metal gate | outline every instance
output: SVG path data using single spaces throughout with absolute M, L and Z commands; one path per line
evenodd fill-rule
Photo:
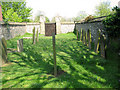
M 54 31 L 56 36 L 56 23 L 45 23 L 45 36 L 52 36 L 52 34 Z

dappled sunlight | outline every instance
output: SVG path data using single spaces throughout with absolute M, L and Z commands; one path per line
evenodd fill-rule
M 70 33 L 68 34 L 61 35 L 56 35 L 57 39 L 56 40 L 56 54 L 57 66 L 58 76 L 56 77 L 53 75 L 54 71 L 53 50 L 51 37 L 46 37 L 38 36 L 40 37 L 39 41 L 36 45 L 31 44 L 32 42 L 28 40 L 24 40 L 24 52 L 18 53 L 20 52 L 9 53 L 8 56 L 8 61 L 14 63 L 3 67 L 3 81 L 2 79 L 3 84 L 3 88 L 108 88 L 113 87 L 117 84 L 116 79 L 114 73 L 116 73 L 116 71 L 115 70 L 113 74 L 111 69 L 110 71 L 111 66 L 107 63 L 106 64 L 107 61 L 91 50 L 89 50 L 87 46 L 84 46 L 82 42 L 78 42 L 75 38 L 74 34 Z M 9 42 L 8 40 L 8 47 L 12 47 L 10 43 L 11 43 L 11 41 L 14 45 L 16 39 L 14 39 Z M 115 79 L 111 83 L 110 79 Z M 67 35 L 66 36 L 66 37 L 63 36 Z

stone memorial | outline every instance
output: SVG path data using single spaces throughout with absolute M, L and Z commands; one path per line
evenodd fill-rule
M 22 52 L 23 50 L 23 39 L 19 39 L 18 41 L 17 39 L 17 48 L 18 52 Z

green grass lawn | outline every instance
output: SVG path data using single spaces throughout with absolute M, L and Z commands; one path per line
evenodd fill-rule
M 2 77 L 3 75 L 2 82 L 2 88 L 117 88 L 118 86 L 118 77 L 117 79 L 118 69 L 117 62 L 112 60 L 106 60 L 101 57 L 92 50 L 89 50 L 87 46 L 85 46 L 82 42 L 78 41 L 77 41 L 76 37 L 73 33 L 69 33 L 67 34 L 62 34 L 56 35 L 56 56 L 57 62 L 58 76 L 54 77 L 53 73 L 54 69 L 53 55 L 52 38 L 53 37 L 45 37 L 44 35 L 40 35 L 39 37 L 39 41 L 37 44 L 33 45 L 32 43 L 32 39 L 24 39 L 23 44 L 24 42 L 24 52 L 18 53 L 20 52 L 14 53 L 8 53 L 8 58 L 9 62 L 13 62 L 3 67 L 2 68 Z M 17 37 L 13 39 L 7 41 L 7 44 L 8 48 L 17 48 L 17 40 L 23 37 L 27 36 L 29 37 L 33 35 L 29 34 L 26 34 L 23 36 Z

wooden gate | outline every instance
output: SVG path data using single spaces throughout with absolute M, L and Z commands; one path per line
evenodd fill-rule
M 45 36 L 52 36 L 52 34 L 54 31 L 56 36 L 56 23 L 45 23 Z

